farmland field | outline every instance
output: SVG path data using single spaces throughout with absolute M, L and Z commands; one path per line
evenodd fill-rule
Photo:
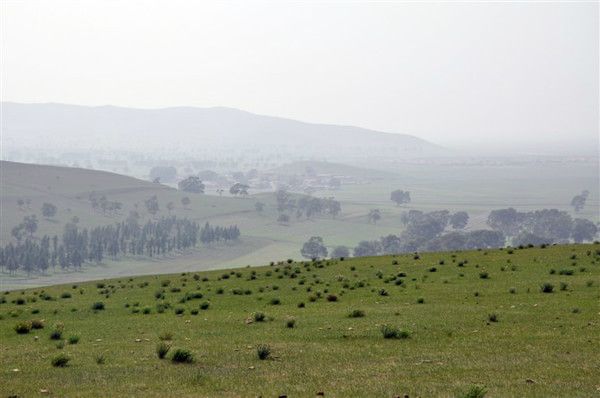
M 600 367 L 600 245 L 594 244 L 388 256 L 312 262 L 281 262 L 268 266 L 133 277 L 5 292 L 0 305 L 0 384 L 3 396 L 181 396 L 333 396 L 432 396 L 459 397 L 478 388 L 501 397 L 597 396 L 600 383 L 597 377 Z M 194 358 L 188 363 L 174 363 L 172 357 L 179 348 L 178 359 L 187 352 Z M 164 359 L 157 358 L 157 346 L 170 347 Z M 41 328 L 28 330 L 32 320 Z

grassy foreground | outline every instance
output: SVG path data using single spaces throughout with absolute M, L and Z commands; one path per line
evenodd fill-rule
M 0 388 L 3 396 L 142 396 L 146 397 L 249 396 L 365 396 L 397 397 L 464 396 L 474 386 L 484 387 L 488 397 L 598 396 L 600 385 L 600 245 L 568 245 L 543 248 L 513 249 L 396 256 L 274 265 L 254 268 L 129 278 L 0 293 Z M 158 346 L 171 347 L 163 360 L 157 357 Z M 185 363 L 175 363 L 171 357 L 181 348 L 177 356 Z M 186 350 L 193 356 L 193 362 L 186 364 Z M 32 319 L 38 328 L 26 333 Z M 393 338 L 383 338 L 382 327 L 386 332 Z

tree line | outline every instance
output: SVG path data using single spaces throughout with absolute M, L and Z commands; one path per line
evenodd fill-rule
M 155 257 L 197 246 L 199 240 L 203 243 L 237 240 L 241 234 L 236 224 L 228 227 L 212 226 L 208 223 L 201 229 L 197 223 L 185 218 L 181 219 L 174 216 L 164 217 L 155 221 L 150 220 L 143 224 L 139 224 L 139 217 L 133 212 L 126 220 L 112 225 L 95 227 L 90 229 L 82 228 L 72 222 L 65 225 L 61 236 L 55 235 L 51 237 L 47 235 L 37 238 L 33 236 L 33 232 L 0 249 L 0 268 L 11 273 L 21 270 L 29 274 L 33 272 L 45 272 L 51 267 L 55 270 L 56 266 L 66 269 L 80 269 L 84 263 L 100 263 L 106 258 L 116 259 L 126 255 Z
M 277 204 L 277 209 L 279 213 L 278 222 L 289 222 L 290 218 L 290 214 L 295 214 L 297 219 L 304 217 L 307 219 L 313 218 L 314 216 L 329 215 L 333 218 L 340 214 L 342 210 L 340 202 L 331 197 L 325 198 L 318 198 L 305 195 L 301 195 L 294 197 L 285 190 L 280 190 L 275 193 Z

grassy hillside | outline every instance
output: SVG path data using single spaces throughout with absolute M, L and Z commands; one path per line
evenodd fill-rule
M 565 245 L 541 248 L 422 254 L 417 259 L 411 255 L 286 264 L 232 270 L 127 278 L 5 293 L 0 308 L 0 383 L 5 396 L 25 396 L 162 396 L 341 396 L 462 396 L 476 385 L 485 389 L 490 397 L 594 396 L 597 392 L 600 345 L 598 310 L 600 275 L 600 245 Z M 172 357 L 179 348 L 193 355 L 192 363 L 174 363 Z M 21 323 L 24 333 L 32 319 L 44 326 L 19 335 L 14 328 Z M 155 350 L 160 343 L 171 347 L 165 359 L 159 359 Z M 258 356 L 258 345 L 269 345 L 270 355 L 262 361 Z M 390 335 L 397 331 L 397 338 L 383 338 L 382 324 Z M 540 285 L 551 284 L 552 292 L 541 292 Z

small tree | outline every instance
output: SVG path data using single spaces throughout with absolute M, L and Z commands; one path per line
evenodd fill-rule
M 240 183 L 236 183 L 229 189 L 230 194 L 235 195 L 233 196 L 242 195 L 248 195 L 248 192 L 249 186 L 245 184 Z
M 36 216 L 35 215 L 25 216 L 22 223 L 25 231 L 29 233 L 30 236 L 34 236 L 32 235 L 37 231 L 38 225 L 38 221 Z
M 262 213 L 264 209 L 265 205 L 263 202 L 257 201 L 255 204 L 255 208 L 258 213 Z
M 186 196 L 181 199 L 181 202 L 184 207 L 184 208 L 188 209 L 189 204 L 191 203 L 190 198 Z
M 327 257 L 328 252 L 326 247 L 324 245 L 322 237 L 314 236 L 305 242 L 301 250 L 301 255 L 306 258 L 317 259 Z
M 42 215 L 47 218 L 51 218 L 55 216 L 57 212 L 57 207 L 54 205 L 50 203 L 43 203 L 41 210 L 42 211 Z
M 158 196 L 154 195 L 153 196 L 146 200 L 145 203 L 146 208 L 149 213 L 154 216 L 157 214 L 160 209 L 157 197 Z
M 409 191 L 398 190 L 394 190 L 396 191 L 391 192 L 390 199 L 398 205 L 400 205 L 406 203 L 410 203 L 411 199 Z
M 379 209 L 371 209 L 368 214 L 368 220 L 370 224 L 371 222 L 375 225 L 377 221 L 381 219 L 381 214 Z
M 589 195 L 589 191 L 585 190 L 580 194 L 575 196 L 574 196 L 571 201 L 571 205 L 574 209 L 576 213 L 583 209 L 586 203 L 587 199 Z
M 347 258 L 350 256 L 350 252 L 348 247 L 344 246 L 338 246 L 336 247 L 335 247 L 331 254 L 332 259 L 333 258 Z

